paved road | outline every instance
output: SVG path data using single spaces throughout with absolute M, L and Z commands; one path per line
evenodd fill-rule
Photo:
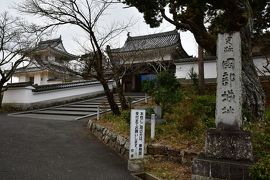
M 3 180 L 122 180 L 133 179 L 127 170 L 127 162 L 119 157 L 117 154 L 104 145 L 87 131 L 83 121 L 60 121 L 22 117 L 10 117 L 5 114 L 0 114 L 0 179 Z

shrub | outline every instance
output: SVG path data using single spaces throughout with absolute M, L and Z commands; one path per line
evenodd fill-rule
M 130 123 L 130 110 L 125 110 L 123 111 L 122 111 L 120 116 L 115 115 L 112 113 L 105 114 L 103 117 L 104 120 L 114 122 L 125 122 L 128 126 Z
M 186 114 L 188 115 L 184 115 L 181 119 L 181 121 L 178 121 L 177 126 L 177 128 L 179 132 L 184 131 L 188 131 L 188 132 L 192 131 L 196 128 L 197 128 L 199 123 L 199 119 L 195 116 L 191 114 Z
M 243 129 L 251 132 L 252 136 L 252 141 L 255 159 L 256 159 L 256 163 L 252 166 L 251 171 L 253 178 L 256 179 L 266 180 L 270 179 L 270 115 L 270 111 L 268 108 L 265 112 L 265 121 L 263 122 L 245 122 Z
M 254 179 L 263 180 L 269 180 L 270 178 L 270 155 L 266 155 L 254 164 L 251 169 L 251 172 Z
M 161 105 L 163 112 L 168 112 L 173 104 L 177 103 L 181 98 L 180 88 L 180 84 L 177 80 L 174 74 L 164 71 L 165 72 L 160 72 L 157 76 L 155 80 L 149 81 L 144 81 L 143 86 L 143 90 L 147 93 L 154 98 L 156 104 Z
M 165 119 L 166 119 L 168 123 L 173 123 L 175 124 L 178 131 L 181 132 L 190 132 L 199 128 L 200 128 L 199 118 L 194 114 L 190 110 L 192 105 L 192 101 L 194 101 L 190 98 L 185 98 L 179 103 L 174 106 L 174 108 L 172 108 L 172 112 L 165 115 Z
M 194 90 L 197 92 L 199 90 L 198 81 L 199 83 L 198 78 L 198 74 L 195 72 L 193 66 L 189 71 L 188 75 L 192 81 L 192 85 Z
M 130 111 L 128 110 L 124 110 L 126 111 L 122 111 L 120 116 L 114 115 L 113 113 L 109 113 L 105 114 L 102 116 L 102 120 L 110 122 L 111 125 L 115 131 L 125 134 L 128 132 L 129 132 L 130 118 Z
M 142 83 L 142 90 L 150 95 L 153 94 L 154 89 L 155 85 L 155 80 L 144 80 Z
M 215 96 L 207 95 L 203 95 L 205 96 L 196 96 L 193 101 L 191 109 L 192 113 L 197 115 L 208 128 L 216 127 L 215 126 L 215 114 L 216 104 L 216 100 Z
M 211 95 L 197 96 L 198 95 L 189 94 L 185 94 L 185 95 L 181 102 L 175 105 L 171 112 L 166 114 L 165 117 L 167 121 L 168 119 L 168 123 L 173 122 L 176 124 L 178 130 L 181 131 L 185 131 L 189 132 L 194 131 L 196 135 L 196 132 L 200 133 L 203 129 L 214 127 L 215 127 L 215 109 L 216 103 L 215 96 Z
M 121 112 L 121 116 L 120 116 L 123 121 L 125 121 L 129 126 L 130 124 L 130 120 L 131 112 L 128 110 L 123 111 Z
M 154 108 L 148 107 L 146 108 L 145 109 L 146 113 L 146 117 L 149 118 L 151 118 L 151 114 L 155 114 L 154 110 L 152 109 Z

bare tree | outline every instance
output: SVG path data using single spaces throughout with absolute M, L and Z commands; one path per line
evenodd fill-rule
M 106 11 L 111 5 L 112 1 L 107 2 L 103 1 L 89 0 L 26 0 L 23 4 L 19 4 L 19 10 L 25 13 L 47 18 L 49 20 L 48 23 L 43 26 L 44 29 L 57 27 L 58 26 L 69 24 L 76 26 L 80 28 L 85 31 L 88 38 L 89 48 L 84 49 L 88 52 L 84 53 L 94 55 L 90 58 L 93 60 L 92 65 L 94 69 L 94 73 L 91 74 L 91 76 L 98 80 L 102 85 L 104 89 L 107 99 L 114 114 L 119 115 L 120 113 L 119 109 L 115 101 L 113 94 L 108 85 L 108 80 L 106 76 L 105 68 L 103 67 L 104 57 L 103 46 L 111 39 L 116 36 L 124 30 L 127 26 L 124 27 L 120 24 L 115 24 L 110 28 L 102 28 L 99 23 Z
M 108 53 L 109 60 L 110 60 L 108 64 L 112 67 L 108 68 L 112 70 L 112 72 L 113 78 L 116 83 L 116 89 L 119 99 L 122 109 L 124 109 L 124 110 L 129 108 L 125 97 L 124 94 L 123 88 L 121 80 L 123 77 L 126 71 L 126 67 L 122 60 L 122 63 L 114 59 L 111 52 L 110 46 L 107 46 L 106 49 L 107 55 Z
M 4 87 L 4 84 L 8 82 L 20 64 L 24 61 L 28 61 L 26 58 L 31 51 L 32 47 L 35 43 L 38 38 L 43 33 L 36 31 L 37 27 L 33 25 L 29 25 L 21 19 L 10 16 L 7 12 L 0 13 L 0 78 L 1 76 L 0 83 L 0 94 L 7 90 L 7 87 Z M 2 101 L 0 97 L 0 107 Z

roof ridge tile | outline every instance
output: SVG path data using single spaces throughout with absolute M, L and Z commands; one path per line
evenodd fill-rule
M 164 32 L 156 33 L 146 35 L 136 36 L 129 36 L 128 40 L 137 40 L 149 38 L 153 38 L 165 36 L 175 35 L 179 35 L 180 34 L 176 31 L 178 30 L 171 30 L 173 31 L 168 31 Z

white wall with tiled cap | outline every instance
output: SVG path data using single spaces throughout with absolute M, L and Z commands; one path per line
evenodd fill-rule
M 31 90 L 35 89 L 31 86 L 25 87 L 10 88 L 6 91 L 4 93 L 3 99 L 2 101 L 3 105 L 8 104 L 26 104 L 39 103 L 41 102 L 58 100 L 76 97 L 77 98 L 80 96 L 88 96 L 94 94 L 102 93 L 104 91 L 102 85 L 98 83 L 99 84 L 96 84 L 84 86 L 69 88 L 57 89 L 48 91 L 38 92 L 34 92 Z M 113 87 L 114 82 L 110 82 L 109 85 L 110 89 L 114 88 Z
M 195 72 L 198 73 L 198 65 L 196 61 L 192 61 L 194 62 L 183 62 L 175 63 L 176 67 L 176 71 L 175 74 L 176 78 L 181 79 L 190 79 L 189 74 L 190 71 L 193 66 Z M 214 60 L 210 61 L 205 61 L 204 64 L 204 73 L 205 79 L 209 79 L 216 78 L 217 76 L 216 61 Z M 259 57 L 255 57 L 254 56 L 253 61 L 255 65 L 258 70 L 263 71 L 264 70 L 263 66 L 265 66 L 267 62 L 266 58 L 261 56 Z M 270 73 L 265 73 L 265 75 L 270 75 Z M 262 76 L 262 74 L 258 73 L 259 76 Z M 270 64 L 269 66 L 269 71 L 270 69 Z

